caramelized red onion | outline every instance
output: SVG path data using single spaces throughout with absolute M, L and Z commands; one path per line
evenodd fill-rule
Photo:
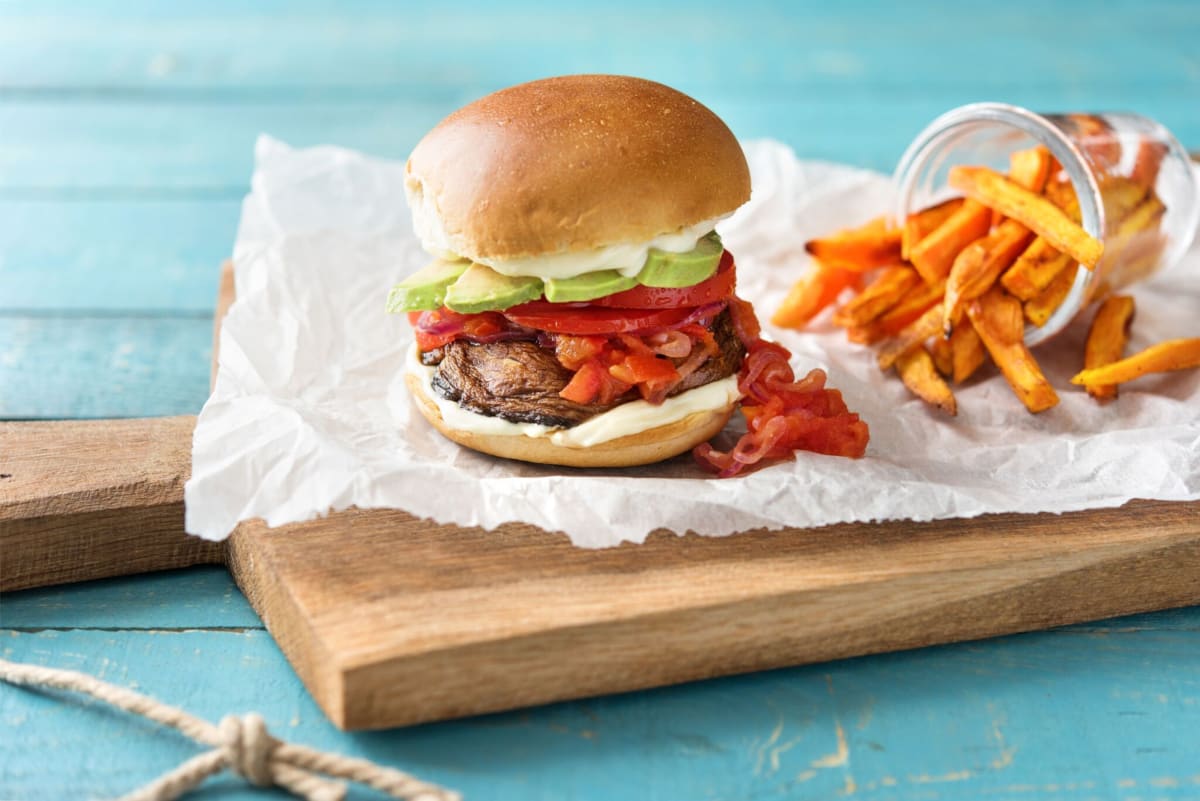
M 535 330 L 516 325 L 499 313 L 483 313 L 483 315 L 463 315 L 444 309 L 435 312 L 422 312 L 413 327 L 424 333 L 441 338 L 445 338 L 449 341 L 460 338 L 483 344 L 520 339 L 535 339 L 538 334 Z M 479 330 L 481 321 L 489 324 L 486 330 Z M 473 326 L 476 330 L 467 330 Z
M 692 341 L 690 337 L 678 330 L 663 332 L 646 337 L 646 343 L 655 354 L 674 359 L 687 357 L 692 352 Z
M 735 297 L 729 304 L 735 331 L 749 350 L 739 374 L 738 386 L 743 398 L 741 405 L 749 429 L 729 452 L 716 451 L 708 442 L 694 448 L 693 456 L 700 465 L 724 478 L 734 476 L 747 467 L 762 461 L 787 458 L 799 450 L 857 458 L 864 455 L 869 438 L 869 427 L 857 415 L 849 411 L 839 391 L 825 388 L 826 375 L 823 370 L 814 369 L 797 381 L 789 363 L 790 354 L 783 346 L 760 339 L 759 324 L 750 305 Z

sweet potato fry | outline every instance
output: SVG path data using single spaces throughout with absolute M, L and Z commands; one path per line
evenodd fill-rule
M 983 294 L 1026 248 L 1033 236 L 1027 228 L 1014 220 L 1006 220 L 988 235 L 968 245 L 955 259 L 948 278 L 943 303 L 944 309 L 943 322 L 949 334 L 961 318 L 962 304 Z
M 1049 177 L 1053 160 L 1048 149 L 1041 145 L 1013 152 L 1010 156 L 1009 180 L 1035 193 L 1042 193 Z M 998 211 L 993 210 L 992 227 L 994 228 L 1000 225 L 1005 216 Z
M 901 259 L 909 260 L 912 248 L 931 232 L 937 228 L 961 207 L 964 202 L 962 198 L 952 198 L 929 207 L 908 216 L 902 228 L 901 251 Z
M 1001 278 L 1001 284 L 1012 294 L 1025 301 L 1032 300 L 1044 291 L 1059 274 L 1074 263 L 1068 255 L 1060 252 L 1044 238 L 1039 236 L 1033 240 Z M 1070 181 L 1050 181 L 1046 187 L 1046 196 L 1074 222 L 1078 222 L 1080 218 L 1079 202 Z
M 1088 386 L 1098 384 L 1117 384 L 1132 380 L 1147 374 L 1200 367 L 1200 338 L 1165 340 L 1134 355 L 1106 365 L 1081 371 L 1070 380 L 1074 384 Z
M 1159 223 L 1165 212 L 1165 204 L 1156 196 L 1151 196 L 1141 202 L 1120 222 L 1115 232 L 1118 241 L 1126 240 L 1143 232 L 1158 228 Z
M 1085 348 L 1084 369 L 1094 369 L 1119 360 L 1122 356 L 1128 340 L 1129 330 L 1135 311 L 1134 299 L 1130 296 L 1111 296 L 1102 303 L 1092 322 Z M 1085 386 L 1089 395 L 1101 402 L 1117 397 L 1117 384 L 1090 384 Z
M 1031 271 L 1028 284 L 1032 289 L 1026 298 L 1022 293 L 1017 295 L 1024 300 L 1031 300 L 1043 291 L 1065 270 L 1070 270 L 1073 274 L 1075 262 L 1069 255 L 1058 250 L 1045 237 L 1037 236 L 1026 252 L 1035 262 L 1025 265 L 1022 269 Z M 1066 214 L 1073 223 L 1079 224 L 1081 220 L 1081 211 L 1077 194 L 1069 180 L 1065 180 L 1057 185 L 1057 189 L 1047 192 L 1047 197 Z M 1023 253 L 1018 262 L 1022 261 L 1027 255 Z M 1041 243 L 1040 248 L 1029 253 L 1031 249 L 1037 247 Z
M 1052 407 L 1058 403 L 1058 396 L 1041 371 L 1036 361 L 1022 340 L 1024 324 L 1020 302 L 996 286 L 967 306 L 967 314 L 987 350 L 1016 394 L 1029 411 L 1036 413 Z
M 1148 191 L 1154 188 L 1160 171 L 1161 165 L 1167 151 L 1166 145 L 1161 142 L 1147 139 L 1143 139 L 1139 145 L 1130 175 L 1130 179 L 1136 184 Z
M 937 371 L 930 353 L 923 347 L 916 347 L 898 357 L 896 364 L 897 372 L 906 387 L 925 402 L 935 406 L 951 416 L 955 416 L 957 411 L 956 400 L 951 389 Z
M 842 230 L 828 237 L 811 240 L 805 245 L 807 251 L 815 258 L 827 263 L 836 263 L 844 269 L 864 271 L 896 263 L 901 259 L 901 232 L 899 228 L 888 228 L 885 218 L 877 218 L 858 228 Z
M 1024 318 L 1019 303 L 998 288 L 994 288 L 968 306 L 968 318 L 988 349 L 991 343 L 1004 345 L 1022 342 L 1024 332 Z
M 1050 180 L 1054 180 L 1063 170 L 1061 164 L 1053 154 L 1051 154 L 1050 176 Z
M 1075 282 L 1077 270 L 1069 267 L 1057 274 L 1050 284 L 1037 295 L 1023 304 L 1023 308 L 1026 319 L 1033 325 L 1039 327 L 1044 325 L 1065 300 Z
M 955 384 L 960 384 L 966 381 L 985 362 L 986 354 L 982 342 L 972 323 L 969 320 L 956 326 L 949 340 L 952 351 L 952 377 Z
M 971 198 L 1016 220 L 1047 240 L 1055 247 L 1091 269 L 1098 263 L 1103 251 L 1103 244 L 1087 233 L 1052 202 L 1017 185 L 995 172 L 983 167 L 960 166 L 951 167 L 948 180 L 951 186 L 964 192 Z
M 1000 280 L 1003 287 L 1018 298 L 1027 301 L 1037 297 L 1057 276 L 1074 263 L 1069 256 L 1058 251 L 1044 239 L 1039 237 L 1032 242 L 1003 275 Z
M 1078 224 L 1081 220 L 1079 202 L 1073 186 L 1069 180 L 1049 181 L 1044 191 L 1044 196 L 1060 209 L 1074 222 Z
M 931 286 L 940 282 L 948 275 L 955 257 L 967 245 L 987 234 L 991 221 L 991 212 L 987 207 L 973 200 L 965 202 L 940 225 L 916 244 L 910 251 L 910 261 L 927 284 Z
M 1099 115 L 1071 114 L 1065 117 L 1066 126 L 1070 128 L 1086 158 L 1102 173 L 1110 172 L 1119 165 L 1122 155 L 1122 147 L 1120 141 L 1111 125 Z
M 857 285 L 861 278 L 861 273 L 817 261 L 803 277 L 793 286 L 772 318 L 772 322 L 780 327 L 801 329 L 822 310 L 834 302 L 845 288 Z
M 864 344 L 872 344 L 880 340 L 897 334 L 927 311 L 932 306 L 939 305 L 945 287 L 944 280 L 932 287 L 922 285 L 911 292 L 899 303 L 877 319 L 865 326 L 856 326 L 847 330 L 849 341 Z
M 1068 268 L 1059 272 L 1049 285 L 1036 296 L 1024 303 L 1024 315 L 1033 325 L 1042 326 L 1058 308 L 1066 298 L 1075 282 L 1077 270 Z
M 876 343 L 885 336 L 875 323 L 864 326 L 851 326 L 846 329 L 847 340 L 855 344 L 870 345 Z
M 929 350 L 938 373 L 945 378 L 949 378 L 953 375 L 954 363 L 953 345 L 950 339 L 940 336 L 934 336 L 929 345 Z
M 834 319 L 835 324 L 845 327 L 862 326 L 869 323 L 897 304 L 905 294 L 921 282 L 920 278 L 910 266 L 897 266 L 886 269 L 859 293 L 835 312 Z
M 1053 160 L 1048 149 L 1041 145 L 1014 152 L 1010 155 L 1010 180 L 1034 193 L 1042 193 L 1050 175 Z
M 1107 223 L 1107 228 L 1110 232 L 1115 231 L 1142 202 L 1148 196 L 1145 188 L 1129 179 L 1121 177 L 1106 179 L 1100 186 L 1101 194 L 1105 208 Z
M 942 325 L 942 309 L 940 305 L 933 305 L 919 317 L 885 342 L 877 355 L 877 362 L 881 370 L 889 370 L 902 355 L 920 346 L 926 340 L 941 333 Z
M 1166 241 L 1159 229 L 1166 207 L 1156 195 L 1148 196 L 1119 223 L 1110 238 L 1111 245 L 1105 258 L 1110 278 L 1118 285 L 1124 285 L 1144 277 L 1156 268 Z

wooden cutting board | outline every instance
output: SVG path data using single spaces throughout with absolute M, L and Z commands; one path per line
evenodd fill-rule
M 845 524 L 812 530 L 758 531 L 714 539 L 658 532 L 644 545 L 592 551 L 573 548 L 564 537 L 513 523 L 493 532 L 439 525 L 394 510 L 348 511 L 320 520 L 271 530 L 259 521 L 242 524 L 225 546 L 184 536 L 182 488 L 190 469 L 192 417 L 143 420 L 0 424 L 0 589 L 6 590 L 203 563 L 225 562 L 317 701 L 335 724 L 346 729 L 382 728 L 736 673 L 1021 631 L 1200 602 L 1200 503 L 1134 502 L 1120 509 L 1054 515 L 1001 515 L 926 523 Z M 232 299 L 232 278 L 225 271 L 217 325 Z

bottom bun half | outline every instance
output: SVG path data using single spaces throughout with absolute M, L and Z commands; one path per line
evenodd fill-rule
M 445 437 L 465 447 L 495 456 L 534 463 L 575 467 L 628 467 L 654 463 L 679 455 L 712 438 L 723 429 L 736 407 L 736 401 L 719 408 L 697 412 L 673 422 L 587 447 L 572 447 L 554 444 L 548 437 L 486 434 L 462 430 L 448 425 L 420 377 L 410 372 L 405 374 L 405 382 L 422 415 Z

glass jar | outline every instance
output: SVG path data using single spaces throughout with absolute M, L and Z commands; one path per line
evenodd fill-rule
M 955 194 L 945 186 L 949 169 L 956 165 L 982 165 L 1006 174 L 1011 152 L 1038 144 L 1047 147 L 1072 185 L 1079 204 L 1079 221 L 1085 230 L 1104 244 L 1104 253 L 1095 271 L 1076 267 L 1075 280 L 1064 300 L 1042 325 L 1027 327 L 1026 343 L 1033 346 L 1059 333 L 1083 308 L 1106 291 L 1118 289 L 1178 262 L 1190 244 L 1200 221 L 1200 191 L 1188 154 L 1164 126 L 1148 118 L 1126 113 L 1080 114 L 1039 114 L 1010 104 L 980 103 L 959 107 L 939 117 L 918 135 L 902 157 L 894 176 L 897 193 L 896 217 L 901 222 L 912 213 Z M 1163 208 L 1151 203 L 1131 221 L 1136 186 L 1145 190 L 1138 204 L 1156 195 Z

